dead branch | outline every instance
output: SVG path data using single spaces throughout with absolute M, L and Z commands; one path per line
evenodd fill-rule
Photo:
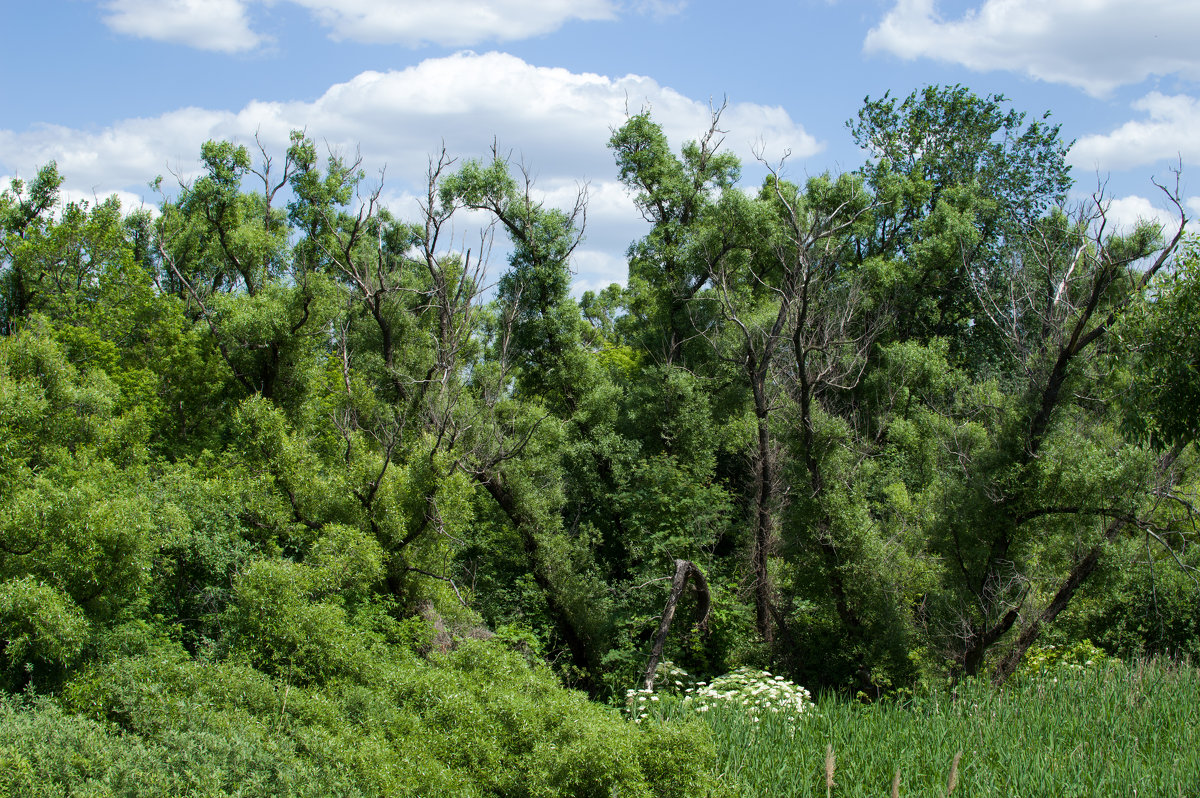
M 698 602 L 696 627 L 703 632 L 707 627 L 707 621 L 711 606 L 711 597 L 707 582 L 701 570 L 690 560 L 676 559 L 672 586 L 662 616 L 659 628 L 642 680 L 644 689 L 653 690 L 658 665 L 661 658 L 666 638 L 674 617 L 678 601 L 690 577 Z

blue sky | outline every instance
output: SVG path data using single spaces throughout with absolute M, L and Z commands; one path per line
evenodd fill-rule
M 1173 180 L 1169 167 L 1182 158 L 1190 216 L 1200 214 L 1200 123 L 1200 3 L 1195 0 L 899 0 L 751 2 L 738 5 L 690 0 L 42 0 L 7 4 L 0 95 L 0 185 L 54 158 L 67 180 L 68 197 L 85 198 L 117 192 L 128 205 L 157 202 L 147 185 L 158 174 L 193 177 L 200 143 L 209 138 L 229 138 L 252 145 L 256 131 L 271 152 L 282 153 L 289 129 L 299 128 L 347 155 L 359 150 L 373 179 L 386 166 L 384 196 L 401 216 L 411 211 L 430 155 L 444 145 L 454 157 L 482 157 L 493 140 L 529 166 L 548 202 L 568 206 L 582 183 L 589 191 L 588 235 L 575 260 L 576 291 L 624 280 L 624 249 L 645 227 L 619 184 L 605 142 L 626 111 L 649 105 L 676 145 L 705 128 L 710 102 L 729 101 L 723 120 L 727 147 L 743 157 L 748 185 L 761 179 L 752 154 L 759 148 L 773 162 L 787 152 L 790 176 L 854 169 L 863 159 L 844 127 L 867 95 L 906 94 L 929 83 L 963 83 L 979 94 L 1002 93 L 1031 117 L 1050 109 L 1074 148 L 1074 173 L 1082 196 L 1106 180 L 1114 217 L 1123 222 L 1165 212 L 1150 179 Z

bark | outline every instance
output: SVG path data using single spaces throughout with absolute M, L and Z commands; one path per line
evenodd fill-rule
M 969 676 L 976 676 L 983 664 L 986 653 L 998 640 L 1012 628 L 1019 616 L 1019 607 L 1015 607 L 1009 610 L 994 626 L 979 631 L 964 653 L 964 671 Z
M 773 518 L 772 513 L 774 478 L 771 467 L 771 446 L 768 423 L 768 411 L 765 394 L 765 386 L 756 380 L 753 384 L 757 419 L 757 446 L 755 470 L 755 526 L 752 564 L 755 581 L 755 597 L 757 630 L 765 643 L 770 644 L 774 641 L 774 629 L 771 610 L 772 600 L 768 561 L 773 540 Z
M 698 567 L 691 561 L 676 558 L 672 586 L 662 616 L 658 632 L 642 679 L 644 690 L 653 691 L 657 667 L 661 658 L 666 638 L 675 615 L 677 605 L 690 577 L 698 600 L 697 615 L 697 628 L 705 630 L 711 603 L 711 598 L 706 579 Z
M 529 560 L 532 576 L 545 597 L 548 611 L 568 648 L 575 665 L 588 674 L 594 671 L 591 647 L 572 616 L 565 607 L 547 571 L 531 521 L 520 508 L 512 493 L 504 483 L 502 476 L 495 472 L 485 471 L 475 473 L 476 480 L 485 488 L 512 523 L 520 536 L 523 548 Z
M 1027 650 L 1038 640 L 1043 629 L 1054 621 L 1068 605 L 1078 590 L 1098 568 L 1105 548 L 1117 538 L 1121 530 L 1129 523 L 1138 524 L 1138 519 L 1114 518 L 1107 526 L 1103 536 L 1071 570 L 1045 609 L 1027 626 L 1020 632 L 1014 645 L 1002 659 L 993 674 L 993 682 L 1001 684 L 1012 676 Z M 1158 474 L 1167 474 L 1183 450 L 1182 445 L 1177 445 L 1161 456 L 1158 465 Z
M 1123 526 L 1122 521 L 1114 520 L 1108 526 L 1102 540 L 1092 547 L 1086 555 L 1073 567 L 1049 604 L 1032 622 L 1021 631 L 1014 645 L 997 666 L 993 675 L 993 682 L 1000 685 L 1013 674 L 1025 653 L 1039 637 L 1044 627 L 1052 623 L 1067 606 L 1079 588 L 1097 569 L 1105 546 L 1115 540 Z

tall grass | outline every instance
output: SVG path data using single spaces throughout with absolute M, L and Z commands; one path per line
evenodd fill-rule
M 1080 672 L 1063 670 L 1017 680 L 1000 690 L 984 682 L 973 682 L 922 698 L 864 704 L 830 696 L 819 699 L 816 713 L 794 725 L 768 714 L 751 717 L 731 706 L 717 707 L 704 715 L 716 738 L 723 779 L 740 796 L 917 796 L 1056 796 L 1200 796 L 1200 670 L 1168 663 L 1143 662 L 1128 667 L 1117 663 Z M 667 703 L 664 714 L 689 712 L 685 704 Z M 836 774 L 826 770 L 836 760 Z

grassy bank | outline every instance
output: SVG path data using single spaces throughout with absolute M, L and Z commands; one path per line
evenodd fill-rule
M 946 796 L 955 755 L 961 751 L 953 796 L 1200 796 L 1200 670 L 1167 663 L 1154 662 L 1131 665 L 1113 664 L 1080 671 L 1062 669 L 1016 680 L 1000 691 L 983 682 L 964 683 L 956 689 L 921 698 L 862 704 L 831 696 L 818 700 L 815 710 L 790 723 L 785 713 L 763 712 L 748 714 L 738 701 L 712 706 L 703 714 L 715 735 L 724 780 L 742 796 L 825 796 L 827 753 L 833 751 L 833 796 L 890 796 L 897 768 L 900 772 L 899 795 Z M 659 714 L 667 717 L 692 710 L 687 703 L 663 700 Z

